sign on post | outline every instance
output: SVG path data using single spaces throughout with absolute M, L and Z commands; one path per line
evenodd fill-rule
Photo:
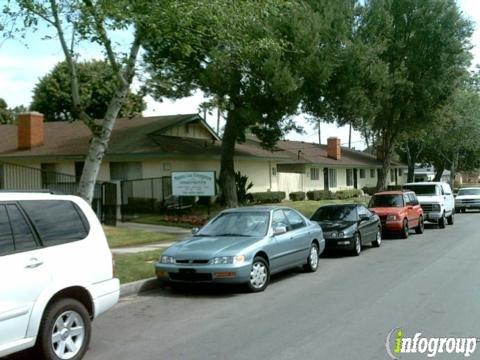
M 179 172 L 171 172 L 172 182 L 172 196 L 215 196 L 215 171 L 204 171 L 192 172 L 183 171 Z

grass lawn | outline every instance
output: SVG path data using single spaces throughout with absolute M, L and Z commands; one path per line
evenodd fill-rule
M 137 229 L 133 229 L 123 228 L 116 227 L 104 226 L 104 229 L 110 248 L 114 248 L 145 244 L 174 240 L 174 236 L 171 234 L 167 234 L 153 231 L 149 231 Z
M 160 215 L 146 215 L 133 220 L 131 221 L 134 222 L 143 224 L 158 225 L 171 226 L 184 228 L 189 229 L 195 227 L 188 223 L 178 222 L 174 222 L 176 223 L 166 221 L 162 219 L 164 217 Z
M 114 256 L 116 272 L 116 276 L 120 279 L 121 284 L 149 278 L 155 276 L 155 270 L 154 265 L 158 260 L 164 250 L 154 250 L 139 253 L 129 254 L 115 254 Z

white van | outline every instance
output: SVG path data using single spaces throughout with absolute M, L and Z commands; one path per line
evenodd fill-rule
M 416 183 L 408 183 L 403 185 L 403 189 L 407 189 L 415 192 L 417 196 L 424 213 L 424 219 L 427 221 L 437 223 L 440 228 L 445 228 L 447 223 L 450 225 L 454 225 L 455 200 L 450 185 L 444 182 L 418 182 Z
M 91 334 L 91 321 L 117 303 L 119 296 L 119 281 L 113 277 L 112 257 L 102 227 L 88 203 L 77 197 L 56 195 L 47 193 L 14 193 L 0 192 L 0 357 L 34 347 L 35 358 L 44 358 L 48 360 L 80 360 L 87 350 Z

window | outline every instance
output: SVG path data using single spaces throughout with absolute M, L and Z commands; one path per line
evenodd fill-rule
M 396 169 L 390 169 L 390 180 L 391 182 L 395 182 L 395 173 Z
M 276 176 L 277 174 L 277 168 L 276 167 L 272 167 L 272 176 Z
M 408 194 L 410 205 L 414 206 L 419 205 L 418 199 L 417 198 L 415 194 L 413 193 L 408 193 Z
M 320 178 L 320 169 L 318 168 L 310 168 L 310 179 L 313 180 L 319 180 Z
M 88 234 L 88 224 L 84 221 L 82 221 L 82 217 L 79 212 L 81 211 L 75 204 L 69 201 L 55 200 L 46 200 L 42 201 L 21 201 L 20 204 L 27 214 L 35 227 L 44 246 L 52 246 L 84 239 Z
M 361 205 L 360 204 L 357 208 L 358 215 L 360 219 L 361 214 L 362 215 L 368 216 L 369 218 L 373 215 L 372 214 L 368 209 Z
M 305 226 L 305 223 L 302 217 L 296 212 L 292 210 L 286 210 L 285 213 L 290 225 L 290 230 L 293 230 L 301 228 Z
M 30 227 L 22 214 L 16 205 L 6 205 L 8 215 L 13 233 L 14 243 L 16 251 L 22 251 L 34 249 L 38 246 L 37 245 L 32 233 Z
M 283 211 L 284 210 L 277 210 L 275 211 L 274 211 L 272 219 L 272 226 L 275 230 L 276 227 L 284 227 L 288 228 L 288 221 Z
M 403 197 L 402 195 L 388 194 L 383 194 L 381 195 L 375 195 L 372 197 L 368 206 L 370 208 L 393 207 L 403 207 L 405 206 Z
M 334 188 L 337 187 L 337 176 L 336 169 L 328 169 L 329 184 L 329 188 L 330 187 Z
M 41 176 L 42 184 L 43 186 L 47 186 L 50 184 L 55 184 L 56 182 L 56 172 L 55 174 L 56 169 L 56 165 L 53 163 L 42 163 L 41 166 L 41 172 L 42 170 Z
M 14 251 L 14 245 L 12 236 L 11 231 L 10 223 L 9 223 L 7 214 L 5 206 L 0 205 L 0 256 Z
M 346 185 L 349 186 L 353 186 L 353 169 L 346 169 Z
M 125 180 L 142 179 L 142 162 L 110 162 L 110 176 L 111 180 Z
M 365 179 L 366 175 L 366 170 L 364 169 L 360 169 L 359 173 L 359 177 L 362 179 Z
M 375 178 L 375 169 L 370 169 L 370 178 Z

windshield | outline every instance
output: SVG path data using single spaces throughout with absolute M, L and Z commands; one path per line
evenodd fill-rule
M 460 189 L 458 193 L 458 195 L 480 195 L 480 188 L 476 189 Z
M 237 212 L 229 212 L 223 213 L 203 227 L 195 236 L 237 236 L 256 237 L 265 236 L 267 232 L 269 223 L 269 212 L 252 211 L 252 212 L 241 211 Z
M 310 220 L 317 221 L 336 221 L 340 220 L 347 221 L 357 221 L 357 215 L 355 210 L 355 206 L 327 206 L 323 207 L 320 207 L 314 214 Z
M 404 189 L 407 189 L 415 192 L 417 196 L 421 196 L 423 195 L 428 196 L 432 196 L 439 195 L 439 191 L 437 185 L 407 185 L 409 186 L 404 186 Z
M 403 197 L 402 195 L 390 194 L 386 194 L 384 195 L 374 195 L 370 201 L 369 206 L 369 208 L 396 207 L 403 207 L 404 205 L 403 201 Z

